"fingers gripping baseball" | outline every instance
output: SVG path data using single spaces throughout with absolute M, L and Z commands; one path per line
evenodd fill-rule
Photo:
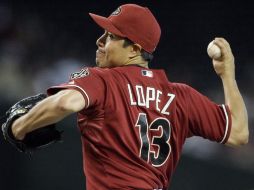
M 208 51 L 209 56 L 212 58 L 214 68 L 217 75 L 223 78 L 227 77 L 234 78 L 235 76 L 235 72 L 234 57 L 231 50 L 229 43 L 223 38 L 215 38 L 213 42 L 216 47 L 220 49 L 220 56 L 211 56 Z M 214 50 L 215 53 L 219 53 L 217 52 Z

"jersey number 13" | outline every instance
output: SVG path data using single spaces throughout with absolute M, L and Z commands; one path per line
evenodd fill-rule
M 155 167 L 159 167 L 163 165 L 167 160 L 169 157 L 171 151 L 171 147 L 169 143 L 171 132 L 171 128 L 170 123 L 167 119 L 163 118 L 157 118 L 148 125 L 147 117 L 145 113 L 140 113 L 138 119 L 136 123 L 136 127 L 139 127 L 139 133 L 141 141 L 141 144 L 139 156 L 144 160 L 148 162 L 151 161 L 151 164 Z M 149 131 L 159 131 L 160 129 L 161 127 L 161 134 L 158 136 L 152 136 L 152 139 L 149 139 Z M 151 150 L 151 146 L 157 146 L 158 148 L 157 155 L 155 151 Z

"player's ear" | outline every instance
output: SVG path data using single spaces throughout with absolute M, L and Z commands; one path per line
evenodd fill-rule
M 138 44 L 135 43 L 130 46 L 128 47 L 130 48 L 129 51 L 129 57 L 132 58 L 138 56 L 142 55 L 141 54 L 142 47 Z

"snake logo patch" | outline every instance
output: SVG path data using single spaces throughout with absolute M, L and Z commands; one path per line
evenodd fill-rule
M 70 77 L 70 79 L 75 79 L 84 77 L 89 75 L 89 71 L 88 68 L 83 68 L 85 69 L 81 69 L 80 71 L 72 73 Z

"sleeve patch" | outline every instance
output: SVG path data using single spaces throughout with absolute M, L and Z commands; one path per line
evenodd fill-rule
M 73 79 L 75 79 L 85 77 L 89 75 L 89 69 L 87 68 L 83 68 L 85 69 L 81 69 L 80 71 L 72 73 L 70 76 L 71 81 Z

